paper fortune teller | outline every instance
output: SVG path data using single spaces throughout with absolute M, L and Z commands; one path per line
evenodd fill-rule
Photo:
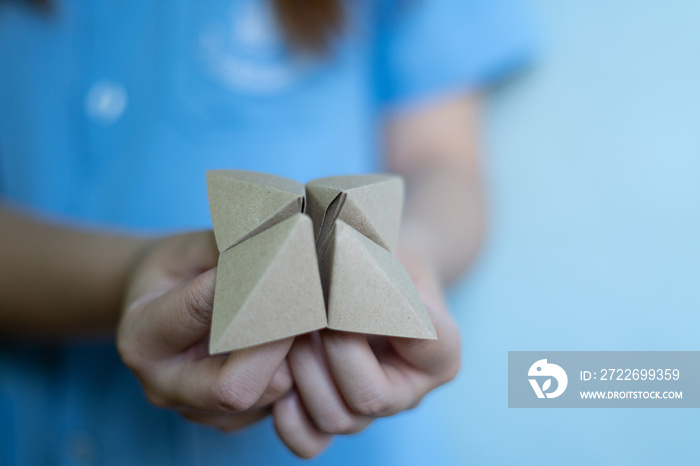
M 370 334 L 428 339 L 436 339 L 436 334 L 423 303 L 410 277 L 394 253 L 398 238 L 403 200 L 403 182 L 400 177 L 388 175 L 339 176 L 315 180 L 305 185 L 273 175 L 233 170 L 207 171 L 207 184 L 213 227 L 220 255 L 218 264 L 209 351 L 212 355 L 256 345 L 324 328 Z

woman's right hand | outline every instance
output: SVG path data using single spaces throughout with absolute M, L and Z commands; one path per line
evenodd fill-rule
M 270 414 L 272 403 L 287 393 L 292 388 L 292 378 L 285 358 L 294 339 L 290 338 L 224 355 L 209 356 L 207 348 L 211 320 L 218 253 L 212 231 L 203 231 L 172 236 L 152 241 L 135 261 L 127 281 L 125 304 L 117 334 L 117 346 L 124 362 L 138 377 L 149 400 L 156 406 L 173 409 L 192 421 L 210 425 L 224 431 L 233 431 L 255 422 Z

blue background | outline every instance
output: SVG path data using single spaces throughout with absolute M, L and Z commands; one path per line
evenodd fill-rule
M 428 436 L 406 450 L 405 464 L 425 464 L 431 452 L 427 445 L 433 441 L 435 454 L 449 464 L 700 464 L 699 412 L 692 409 L 507 409 L 507 351 L 512 350 L 698 350 L 700 319 L 700 24 L 700 1 L 580 1 L 540 0 L 532 2 L 540 33 L 539 59 L 528 73 L 491 95 L 487 107 L 485 165 L 490 207 L 490 238 L 474 271 L 452 294 L 451 302 L 463 331 L 463 370 L 456 381 L 427 398 L 417 410 L 404 416 L 406 428 L 424 426 Z

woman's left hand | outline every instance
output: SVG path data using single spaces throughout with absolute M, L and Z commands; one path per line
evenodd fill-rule
M 417 255 L 400 249 L 398 254 L 414 282 L 425 304 L 438 336 L 438 340 L 427 340 L 391 337 L 371 337 L 361 334 L 327 330 L 297 337 L 287 357 L 296 388 L 274 403 L 273 412 L 276 430 L 284 443 L 297 455 L 306 458 L 314 457 L 325 448 L 334 434 L 349 434 L 362 430 L 376 418 L 389 416 L 415 407 L 428 392 L 454 378 L 460 368 L 460 341 L 458 327 L 448 311 L 437 276 Z

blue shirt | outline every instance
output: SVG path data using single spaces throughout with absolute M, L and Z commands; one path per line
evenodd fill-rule
M 528 59 L 531 42 L 521 6 L 514 0 L 348 1 L 348 32 L 333 42 L 333 54 L 321 60 L 288 49 L 265 0 L 157 1 L 55 0 L 53 12 L 39 14 L 21 2 L 0 2 L 0 194 L 5 201 L 61 221 L 133 231 L 158 232 L 210 227 L 204 172 L 209 169 L 232 168 L 264 171 L 304 181 L 324 176 L 380 170 L 377 122 L 385 108 L 399 109 L 450 92 L 476 90 L 508 73 Z M 149 406 L 135 377 L 122 365 L 112 343 L 75 343 L 59 345 L 2 344 L 0 355 L 0 464 L 276 464 L 295 461 L 276 438 L 269 420 L 230 436 L 183 420 L 175 413 Z M 396 460 L 391 429 L 371 428 L 360 436 L 340 440 L 322 459 L 332 464 Z

